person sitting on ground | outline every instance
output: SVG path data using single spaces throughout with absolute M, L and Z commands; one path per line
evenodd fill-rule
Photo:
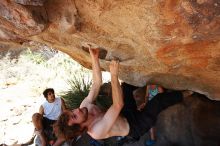
M 103 139 L 115 136 L 128 136 L 132 137 L 137 140 L 151 128 L 155 124 L 157 116 L 160 112 L 170 106 L 182 101 L 183 97 L 187 96 L 191 94 L 191 92 L 183 92 L 178 91 L 167 93 L 159 93 L 146 105 L 142 111 L 138 111 L 132 93 L 137 87 L 124 83 L 120 86 L 118 77 L 119 69 L 119 61 L 111 60 L 109 68 L 111 76 L 112 96 L 113 103 L 110 107 L 106 112 L 102 112 L 94 103 L 99 91 L 101 83 L 101 75 L 100 68 L 97 55 L 95 55 L 95 63 L 94 60 L 92 65 L 93 69 L 93 82 L 92 87 L 88 95 L 82 102 L 79 108 L 69 111 L 64 112 L 58 119 L 58 124 L 59 130 L 63 135 L 68 136 L 69 133 L 73 133 L 77 136 L 82 134 L 83 132 L 87 132 L 92 138 L 97 139 Z M 98 49 L 90 49 L 90 54 L 96 54 L 98 51 Z
M 150 84 L 152 85 L 146 85 L 148 86 L 141 87 L 133 91 L 133 94 L 136 101 L 139 104 L 138 109 L 138 110 L 142 110 L 145 106 L 147 103 L 148 102 L 153 99 L 153 97 L 157 95 L 159 93 L 165 92 L 164 91 L 163 87 L 159 86 L 160 85 L 156 85 Z M 156 131 L 155 127 L 152 127 L 149 132 L 150 135 L 150 139 L 145 142 L 146 146 L 150 146 L 154 144 L 156 141 Z
M 43 94 L 46 99 L 46 101 L 41 105 L 39 109 L 39 113 L 34 113 L 32 117 L 32 121 L 35 128 L 35 130 L 40 139 L 42 146 L 46 146 L 49 143 L 50 139 L 49 137 L 46 137 L 46 135 L 45 131 L 52 133 L 53 129 L 53 125 L 57 120 L 61 113 L 65 111 L 66 109 L 65 103 L 63 99 L 59 97 L 55 97 L 54 89 L 52 88 L 48 88 L 43 91 Z M 55 143 L 53 143 L 54 146 L 58 145 L 64 141 L 64 137 L 62 135 L 58 135 L 58 133 L 55 133 L 57 139 Z M 57 131 L 56 129 L 55 127 L 55 131 Z
M 161 86 L 157 85 L 147 85 L 146 91 L 145 102 L 145 103 L 151 100 L 159 93 L 165 92 L 164 91 L 164 90 Z M 148 146 L 153 145 L 156 141 L 156 131 L 155 127 L 152 127 L 150 130 L 150 140 L 146 141 L 146 146 Z

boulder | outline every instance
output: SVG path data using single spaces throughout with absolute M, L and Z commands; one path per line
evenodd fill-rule
M 217 125 L 220 121 L 220 102 L 212 101 L 208 99 L 204 96 L 199 94 L 195 94 L 191 97 L 188 97 L 181 103 L 168 108 L 159 115 L 157 123 L 157 128 L 158 138 L 157 142 L 155 146 L 220 146 L 220 127 Z
M 30 41 L 47 45 L 68 54 L 75 60 L 87 68 L 91 68 L 91 60 L 89 54 L 84 48 L 90 44 L 94 47 L 100 48 L 103 55 L 100 58 L 102 70 L 108 71 L 109 60 L 116 57 L 121 61 L 120 66 L 120 79 L 133 85 L 142 86 L 146 84 L 158 84 L 166 88 L 182 90 L 191 90 L 205 95 L 212 100 L 220 100 L 220 0 L 180 0 L 176 1 L 172 0 L 122 0 L 118 1 L 108 0 L 101 1 L 83 0 L 33 0 L 0 0 L 0 49 L 12 48 L 15 49 L 20 47 Z

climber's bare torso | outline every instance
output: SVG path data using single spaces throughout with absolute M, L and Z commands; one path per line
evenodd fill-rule
M 111 117 L 109 117 L 105 116 L 105 112 L 102 112 L 97 106 L 93 104 L 89 104 L 87 107 L 88 111 L 88 120 L 90 124 L 89 124 L 87 133 L 92 137 L 95 139 L 102 139 L 114 136 L 124 136 L 128 135 L 129 131 L 129 126 L 127 121 L 124 117 L 120 116 L 118 116 L 118 117 L 115 121 L 111 128 L 107 131 L 103 130 L 105 129 L 100 129 L 103 125 L 101 124 L 105 124 L 103 122 L 112 120 L 111 119 Z M 103 131 L 105 132 L 102 132 Z

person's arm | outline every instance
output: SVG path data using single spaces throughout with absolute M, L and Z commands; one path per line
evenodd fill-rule
M 109 109 L 107 111 L 101 120 L 94 125 L 91 130 L 91 133 L 90 133 L 93 138 L 98 139 L 106 138 L 110 130 L 115 123 L 120 113 L 120 112 L 124 105 L 123 97 L 123 93 L 118 79 L 118 71 L 119 65 L 118 61 L 111 61 L 110 66 L 111 79 L 112 91 L 112 97 L 113 103 Z
M 60 137 L 58 138 L 57 139 L 53 145 L 51 146 L 60 146 L 65 142 L 65 138 L 61 137 L 60 139 Z
M 146 104 L 148 102 L 149 96 L 149 90 L 150 86 L 148 85 L 147 84 L 146 89 L 145 99 L 144 103 Z
M 42 105 L 41 105 L 39 109 L 39 115 L 40 113 L 43 117 L 44 113 L 44 109 Z
M 53 145 L 51 146 L 60 146 L 64 143 L 66 139 L 65 139 L 64 135 L 59 132 L 57 123 L 58 122 L 54 123 L 53 128 L 53 132 L 55 135 L 57 139 Z
M 146 88 L 146 92 L 144 97 L 144 101 L 138 108 L 138 110 L 141 110 L 139 111 L 143 110 L 143 109 L 146 105 L 148 101 L 149 97 L 149 85 L 147 85 Z
M 92 67 L 93 81 L 91 89 L 88 95 L 82 102 L 80 106 L 81 107 L 85 107 L 89 104 L 93 103 L 93 102 L 96 98 L 99 92 L 101 84 L 102 84 L 102 78 L 100 66 L 99 60 L 98 55 L 99 57 L 99 49 L 91 49 L 90 47 L 89 51 L 91 56 L 92 62 Z
M 63 112 L 67 110 L 65 103 L 65 102 L 61 97 L 61 106 L 62 112 Z

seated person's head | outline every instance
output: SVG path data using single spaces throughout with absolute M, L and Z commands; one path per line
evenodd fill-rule
M 99 94 L 100 96 L 111 97 L 112 95 L 112 90 L 111 83 L 110 82 L 102 84 L 101 88 L 100 86 Z
M 63 134 L 66 139 L 70 139 L 74 137 L 76 137 L 82 134 L 86 129 L 81 127 L 81 123 L 82 124 L 87 121 L 88 116 L 88 112 L 87 108 L 83 107 L 85 108 L 78 108 L 71 111 L 72 110 L 68 110 L 62 113 L 59 118 L 57 122 L 57 124 L 59 132 Z
M 133 96 L 138 106 L 142 104 L 143 102 L 144 104 L 146 91 L 146 86 L 143 87 L 140 87 L 133 91 Z
M 100 90 L 98 95 L 94 103 L 95 104 L 99 107 L 100 110 L 105 111 L 112 105 L 112 92 L 111 83 L 110 82 L 102 84 L 102 87 L 101 85 Z
M 53 88 L 48 88 L 44 90 L 43 93 L 43 94 L 47 101 L 48 100 L 54 100 L 55 99 L 55 95 L 54 90 Z

